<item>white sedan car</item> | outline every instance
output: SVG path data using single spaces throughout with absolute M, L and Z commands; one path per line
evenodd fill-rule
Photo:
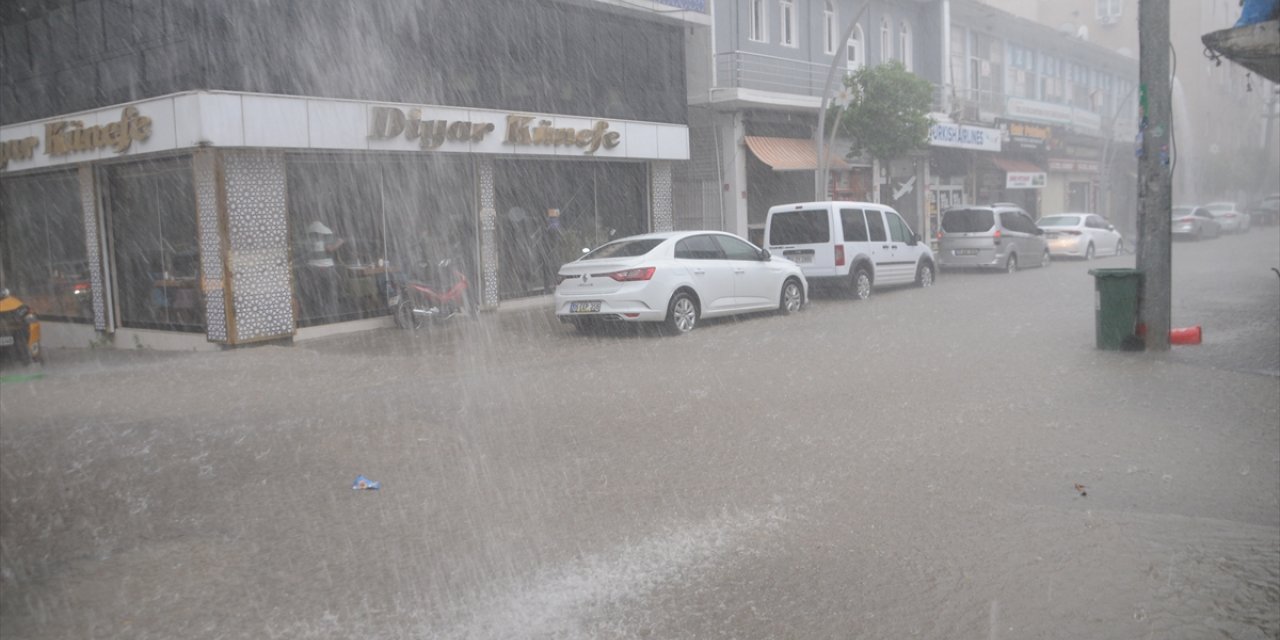
M 1250 216 L 1240 210 L 1235 202 L 1212 202 L 1204 206 L 1220 224 L 1223 233 L 1243 233 L 1249 230 L 1251 223 Z
M 1096 255 L 1120 255 L 1124 249 L 1124 241 L 1120 234 L 1111 223 L 1097 214 L 1085 213 L 1066 213 L 1044 217 L 1037 221 L 1037 225 L 1045 231 L 1045 236 L 1051 256 L 1078 257 L 1089 261 Z
M 581 330 L 589 330 L 605 322 L 661 322 L 671 333 L 682 334 L 692 330 L 700 318 L 775 309 L 785 314 L 800 310 L 807 301 L 808 284 L 800 268 L 794 263 L 763 250 L 734 235 L 715 231 L 689 231 L 645 234 L 614 240 L 559 268 L 554 300 L 556 316 L 563 322 L 570 323 Z

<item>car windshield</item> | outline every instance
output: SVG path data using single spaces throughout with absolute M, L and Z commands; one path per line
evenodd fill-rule
M 1189 207 L 1174 207 L 1172 210 L 1172 217 L 1180 217 L 1189 216 L 1193 214 L 1195 208 Z
M 623 240 L 606 244 L 582 256 L 579 260 L 592 260 L 643 256 L 665 241 L 661 238 L 642 238 L 644 239 Z
M 954 233 L 971 233 L 989 231 L 994 225 L 994 216 L 992 211 L 988 209 L 956 209 L 945 212 L 942 222 L 942 228 L 945 232 Z
M 1217 213 L 1233 211 L 1235 207 L 1234 203 L 1221 202 L 1219 203 L 1211 203 L 1204 206 L 1208 209 L 1213 213 Z
M 1078 226 L 1081 221 L 1081 216 L 1060 215 L 1058 216 L 1050 216 L 1039 220 L 1037 224 L 1042 227 L 1049 226 Z

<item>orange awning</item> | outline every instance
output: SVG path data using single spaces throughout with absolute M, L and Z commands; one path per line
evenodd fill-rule
M 990 158 L 993 164 L 1001 170 L 1007 173 L 1044 173 L 1045 169 L 1026 161 L 995 156 Z
M 745 140 L 748 147 L 757 158 L 777 171 L 814 171 L 818 169 L 814 140 L 755 136 L 746 136 Z M 833 170 L 845 170 L 851 167 L 839 154 L 828 152 L 828 169 Z

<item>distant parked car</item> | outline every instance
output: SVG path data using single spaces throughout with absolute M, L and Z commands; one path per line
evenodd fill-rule
M 765 247 L 799 264 L 809 282 L 826 282 L 846 285 L 855 298 L 861 300 L 870 296 L 873 288 L 913 283 L 923 288 L 933 285 L 935 272 L 934 256 L 927 243 L 922 241 L 895 210 L 883 204 L 848 201 L 820 201 L 777 205 L 770 208 L 766 218 Z
M 1246 207 L 1246 212 L 1250 215 L 1252 223 L 1260 225 L 1274 225 L 1280 223 L 1280 194 L 1272 194 L 1252 203 Z
M 1204 205 L 1219 223 L 1223 233 L 1243 233 L 1249 230 L 1251 223 L 1249 215 L 1241 211 L 1235 202 L 1213 202 Z
M 1101 216 L 1089 213 L 1066 213 L 1061 215 L 1048 216 L 1037 221 L 1037 225 L 1046 232 L 1046 238 L 1050 252 L 1054 256 L 1079 257 L 1090 261 L 1096 254 L 1109 255 L 1120 255 L 1125 247 L 1122 236 L 1111 223 Z
M 1011 274 L 1026 265 L 1049 266 L 1051 258 L 1044 231 L 1035 224 L 1027 213 L 1019 207 L 1004 202 L 989 206 L 969 206 L 947 210 L 943 214 L 938 235 L 939 250 L 938 255 L 939 267 L 948 268 L 976 267 L 1002 269 Z
M 1221 235 L 1221 225 L 1207 208 L 1196 206 L 1180 206 L 1172 208 L 1172 234 L 1175 239 L 1179 237 L 1197 240 L 1216 238 Z
M 807 282 L 800 268 L 791 261 L 763 250 L 732 234 L 713 231 L 690 231 L 643 234 L 612 241 L 559 268 L 554 298 L 555 312 L 560 320 L 586 332 L 606 322 L 624 323 L 661 322 L 673 334 L 687 333 L 695 327 L 700 318 L 774 309 L 786 315 L 800 310 L 807 300 Z

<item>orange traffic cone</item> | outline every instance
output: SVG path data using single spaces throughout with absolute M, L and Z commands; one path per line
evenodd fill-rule
M 1196 325 L 1191 327 L 1171 329 L 1169 335 L 1170 344 L 1179 345 L 1199 345 L 1202 341 L 1202 330 L 1200 325 Z

